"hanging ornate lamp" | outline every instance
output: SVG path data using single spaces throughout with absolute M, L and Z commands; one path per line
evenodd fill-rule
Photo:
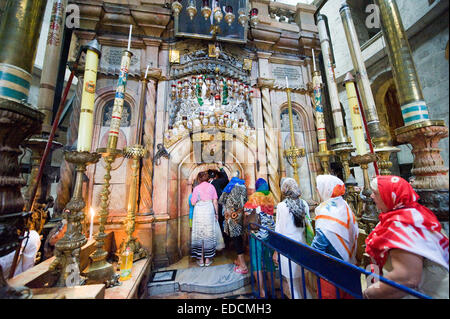
M 211 8 L 209 6 L 209 0 L 203 0 L 202 9 L 201 8 L 201 13 L 205 19 L 206 21 L 211 15 Z
M 189 5 L 186 10 L 187 10 L 189 16 L 192 21 L 194 17 L 197 13 L 197 10 L 195 0 L 190 0 L 189 3 Z
M 218 24 L 219 23 L 222 21 L 223 15 L 222 11 L 220 7 L 219 1 L 217 0 L 216 1 L 216 5 L 214 9 L 214 18 Z
M 226 13 L 225 16 L 225 20 L 228 24 L 230 27 L 233 22 L 235 18 L 235 15 L 233 14 L 233 10 L 232 6 L 228 5 L 225 9 Z
M 244 28 L 248 20 L 248 15 L 246 11 L 246 8 L 240 8 L 238 11 L 238 21 Z
M 257 25 L 259 21 L 258 14 L 258 9 L 256 8 L 252 8 L 250 12 L 250 17 L 251 15 L 250 20 L 251 24 L 253 27 Z
M 182 5 L 179 1 L 174 1 L 172 4 L 172 10 L 175 16 L 179 16 L 179 14 L 181 11 L 183 6 Z

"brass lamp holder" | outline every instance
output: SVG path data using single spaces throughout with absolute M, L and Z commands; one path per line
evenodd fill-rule
M 148 258 L 148 252 L 142 247 L 137 238 L 133 237 L 133 233 L 135 229 L 135 217 L 137 209 L 138 181 L 140 159 L 146 156 L 147 150 L 142 145 L 136 144 L 134 146 L 125 148 L 123 153 L 125 158 L 132 158 L 132 176 L 129 194 L 128 211 L 125 223 L 127 236 L 121 244 L 119 251 L 123 253 L 129 246 L 133 252 L 133 262 L 143 258 Z
M 350 146 L 346 145 L 342 147 L 334 148 L 334 153 L 338 156 L 342 164 L 344 172 L 344 180 L 346 181 L 350 176 L 351 175 L 349 161 L 350 161 L 351 153 L 357 149 Z
M 63 238 L 56 243 L 55 248 L 55 259 L 49 267 L 50 271 L 57 272 L 58 279 L 55 286 L 62 287 L 78 285 L 82 284 L 84 280 L 79 275 L 80 271 L 79 267 L 81 263 L 79 259 L 81 247 L 86 244 L 87 240 L 82 231 L 82 226 L 81 221 L 85 220 L 83 210 L 85 206 L 82 194 L 83 180 L 83 176 L 86 170 L 86 166 L 92 164 L 97 163 L 102 155 L 96 153 L 72 151 L 70 152 L 65 152 L 65 161 L 76 165 L 76 175 L 74 191 L 72 198 L 66 206 L 64 210 L 64 216 L 67 221 L 67 230 Z
M 364 155 L 358 155 L 350 158 L 350 162 L 353 164 L 359 165 L 363 171 L 364 181 L 364 188 L 362 192 L 362 198 L 364 205 L 363 212 L 360 219 L 364 226 L 365 234 L 369 234 L 378 222 L 378 211 L 376 206 L 371 196 L 372 192 L 370 188 L 370 183 L 368 171 L 368 164 L 377 160 L 376 155 L 372 153 L 368 153 Z
M 87 284 L 95 284 L 104 283 L 108 288 L 122 284 L 119 281 L 119 274 L 116 273 L 112 264 L 108 263 L 106 259 L 108 252 L 104 250 L 105 238 L 108 236 L 105 233 L 105 226 L 107 221 L 110 191 L 111 167 L 116 158 L 122 156 L 122 151 L 117 149 L 100 148 L 96 151 L 103 156 L 105 163 L 105 171 L 103 189 L 101 193 L 101 209 L 99 213 L 99 228 L 98 232 L 95 236 L 96 244 L 95 243 L 96 249 L 94 253 L 90 255 L 91 262 L 85 274 L 88 279 Z
M 330 157 L 334 155 L 334 151 L 330 150 L 323 150 L 325 151 L 320 151 L 314 155 L 319 159 L 323 170 L 323 174 L 327 174 L 326 175 L 330 174 L 329 164 L 330 160 Z

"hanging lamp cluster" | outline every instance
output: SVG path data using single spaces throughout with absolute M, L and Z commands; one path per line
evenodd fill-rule
M 212 0 L 212 7 L 210 7 L 210 0 L 202 0 L 201 14 L 207 21 L 213 14 L 213 19 L 212 24 L 216 23 L 219 24 L 223 19 L 230 27 L 234 21 L 236 17 L 233 12 L 234 10 L 232 6 L 226 4 L 227 1 Z M 247 7 L 247 1 L 243 1 L 240 1 L 240 7 L 237 11 L 238 15 L 237 21 L 243 28 L 250 21 L 251 26 L 255 27 L 258 23 L 258 8 L 253 8 L 249 11 Z M 186 7 L 186 11 L 192 22 L 198 11 L 195 0 L 188 0 L 188 6 Z M 183 9 L 183 6 L 180 1 L 176 0 L 172 2 L 172 10 L 174 15 L 178 17 Z

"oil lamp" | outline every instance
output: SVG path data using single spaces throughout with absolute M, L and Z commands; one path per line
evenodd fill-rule
M 235 18 L 235 15 L 233 14 L 233 10 L 232 6 L 228 5 L 225 9 L 226 14 L 225 15 L 225 20 L 228 24 L 230 27 L 233 22 Z
M 209 6 L 209 0 L 203 0 L 202 9 L 201 8 L 201 13 L 205 19 L 206 21 L 211 15 L 211 8 Z
M 175 15 L 175 16 L 179 16 L 179 14 L 181 11 L 183 6 L 182 5 L 179 1 L 174 1 L 172 4 L 172 9 Z
M 189 16 L 192 21 L 193 19 L 197 13 L 197 9 L 196 7 L 195 0 L 190 0 L 189 3 L 189 5 L 186 10 L 187 10 Z
M 258 9 L 256 8 L 252 8 L 250 12 L 250 21 L 252 25 L 252 26 L 256 26 L 257 25 L 259 20 L 258 17 Z

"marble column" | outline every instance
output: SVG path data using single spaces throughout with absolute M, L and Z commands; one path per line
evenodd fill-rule
M 143 143 L 148 152 L 146 157 L 142 159 L 140 191 L 140 199 L 139 210 L 141 214 L 153 214 L 152 205 L 152 195 L 153 187 L 152 183 L 153 173 L 153 165 L 155 133 L 156 98 L 156 88 L 162 71 L 158 67 L 158 61 L 157 57 L 159 52 L 160 42 L 145 40 L 146 48 L 146 60 L 143 65 L 144 67 L 149 66 L 148 75 L 150 79 L 147 84 L 146 92 L 141 92 L 141 94 L 145 94 L 146 102 L 146 106 L 144 110 L 145 115 Z
M 280 202 L 281 195 L 279 183 L 280 179 L 278 170 L 279 168 L 279 158 L 277 142 L 277 133 L 274 127 L 274 123 L 272 113 L 272 106 L 270 100 L 270 89 L 274 84 L 274 79 L 258 78 L 258 86 L 260 87 L 262 98 L 262 104 L 264 127 L 265 138 L 267 158 L 268 178 L 269 187 L 274 197 L 276 202 Z
M 153 226 L 153 265 L 156 267 L 163 267 L 168 266 L 171 262 L 167 250 L 168 222 L 170 219 L 168 212 L 169 177 L 168 179 L 169 169 L 169 159 L 162 157 L 159 165 L 154 164 L 153 181 L 158 181 L 158 183 L 153 183 L 153 188 L 152 197 L 159 199 L 151 201 L 155 219 Z M 157 144 L 164 144 L 164 132 L 168 125 L 167 112 L 166 106 L 168 102 L 169 85 L 168 81 L 169 63 L 169 45 L 162 42 L 159 53 L 159 66 L 162 71 L 161 77 L 157 85 L 156 98 L 155 133 L 153 150 L 155 153 Z

